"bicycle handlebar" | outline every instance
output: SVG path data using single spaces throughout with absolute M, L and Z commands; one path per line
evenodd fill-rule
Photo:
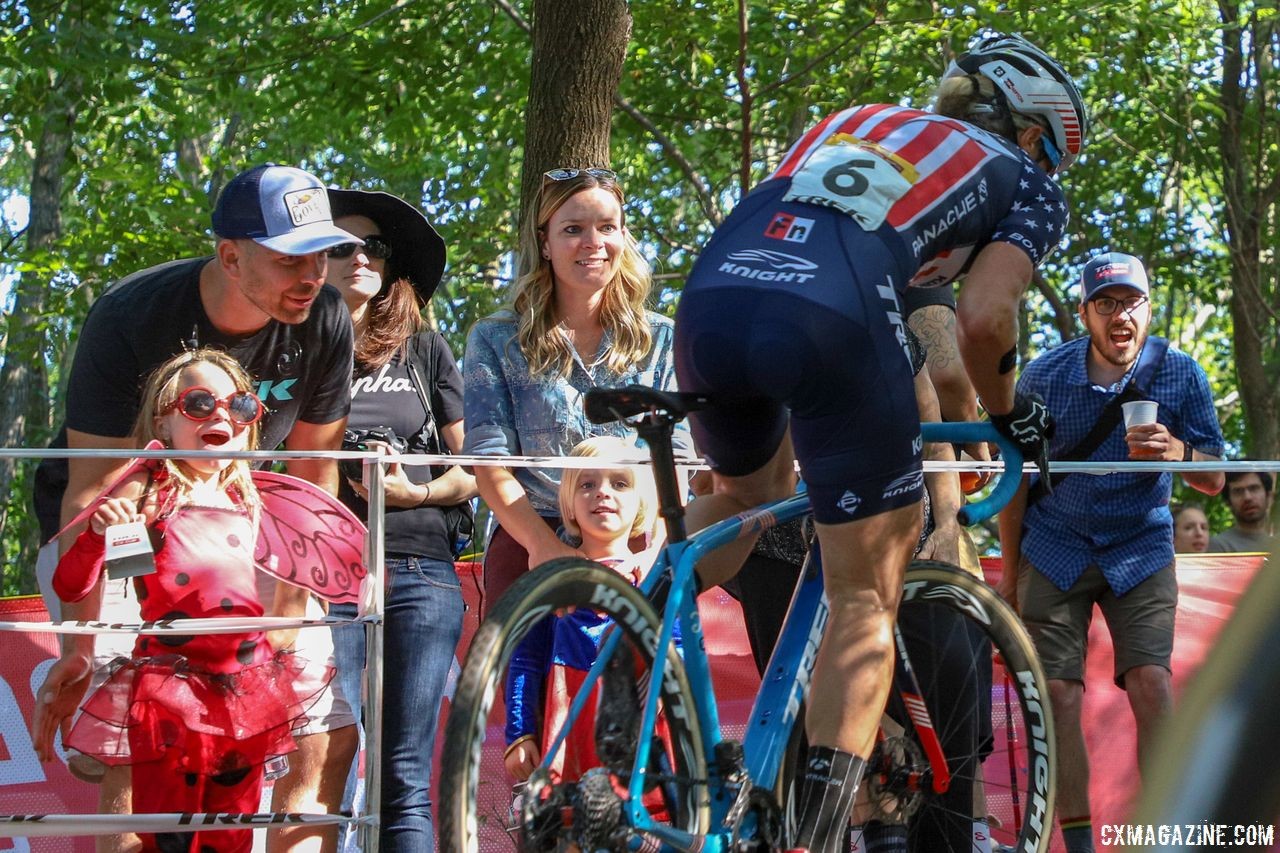
M 959 523 L 966 526 L 983 521 L 995 515 L 1011 500 L 1019 487 L 1023 470 L 1023 458 L 1016 445 L 998 432 L 990 422 L 956 422 L 952 423 L 922 423 L 922 436 L 925 441 L 969 444 L 981 442 L 994 442 L 999 448 L 1005 469 L 997 475 L 996 484 L 988 495 L 980 501 L 962 507 L 958 514 Z

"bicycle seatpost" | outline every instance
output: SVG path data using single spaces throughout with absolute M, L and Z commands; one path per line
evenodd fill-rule
M 685 512 L 681 498 L 673 449 L 673 431 L 676 420 L 667 412 L 651 412 L 637 419 L 633 424 L 638 434 L 647 444 L 652 462 L 660 513 L 664 521 L 669 542 L 682 542 L 688 538 L 684 518 Z

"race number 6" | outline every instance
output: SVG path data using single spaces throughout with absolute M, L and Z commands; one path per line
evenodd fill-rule
M 838 164 L 827 171 L 822 177 L 823 187 L 833 194 L 849 197 L 862 195 L 870 185 L 868 177 L 862 170 L 873 170 L 877 163 L 869 158 L 856 158 Z

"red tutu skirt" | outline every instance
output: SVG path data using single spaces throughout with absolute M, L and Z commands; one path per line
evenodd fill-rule
M 292 728 L 321 694 L 334 674 L 330 667 L 323 688 L 311 695 L 298 696 L 293 686 L 305 663 L 292 653 L 278 653 L 266 661 L 229 673 L 211 673 L 196 669 L 181 655 L 129 659 L 117 657 L 108 678 L 88 699 L 65 744 L 108 765 L 134 765 L 159 761 L 179 772 L 213 776 L 256 765 L 293 750 Z

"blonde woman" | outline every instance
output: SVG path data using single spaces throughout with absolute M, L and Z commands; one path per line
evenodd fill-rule
M 496 456 L 562 456 L 587 436 L 624 433 L 619 424 L 596 425 L 586 422 L 580 400 L 587 389 L 636 383 L 662 389 L 676 388 L 671 355 L 673 332 L 671 321 L 644 308 L 652 288 L 649 270 L 624 224 L 624 194 L 615 174 L 605 169 L 564 169 L 549 170 L 522 227 L 512 305 L 478 322 L 469 334 L 464 362 L 465 453 Z M 479 492 L 500 523 L 488 543 L 484 566 L 486 610 L 526 570 L 552 558 L 578 553 L 559 538 L 558 469 L 475 466 Z M 676 436 L 677 447 L 688 449 L 687 431 Z

